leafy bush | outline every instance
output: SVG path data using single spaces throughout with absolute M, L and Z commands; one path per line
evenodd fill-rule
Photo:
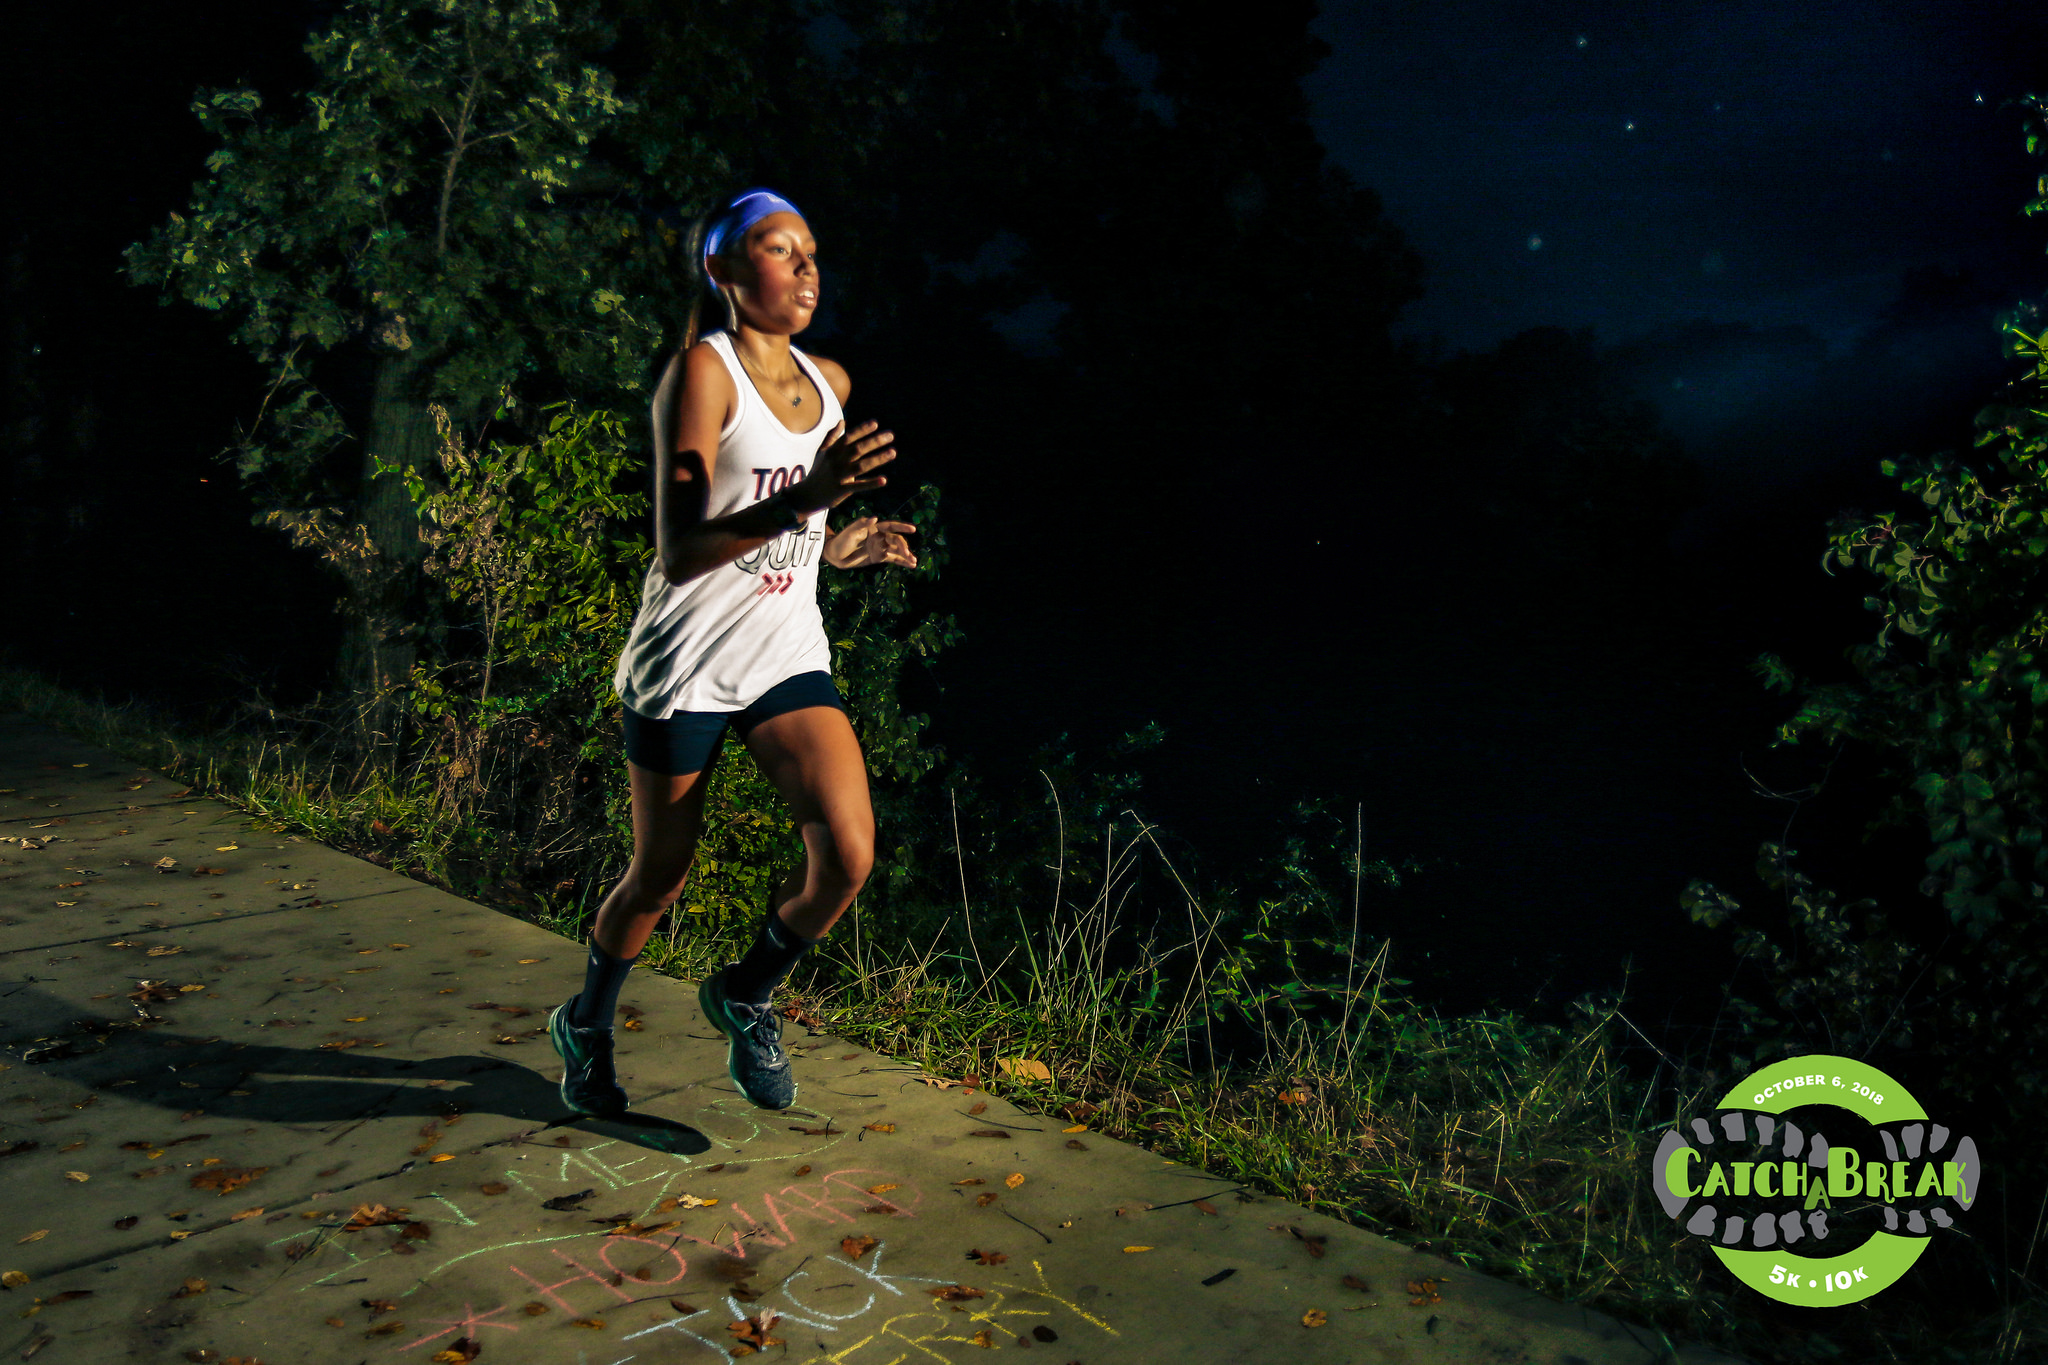
M 1885 757 L 1889 801 L 1868 833 L 1923 826 L 1929 845 L 1920 892 L 1939 900 L 1956 933 L 1935 947 L 1904 937 L 1874 913 L 1855 926 L 1849 912 L 1873 908 L 1869 901 L 1846 907 L 1790 867 L 1792 851 L 1767 844 L 1758 868 L 1768 886 L 1786 893 L 1803 951 L 1778 949 L 1751 928 L 1738 941 L 1761 956 L 1781 1007 L 1815 1012 L 1801 1034 L 1833 1036 L 1860 1049 L 1913 1046 L 1942 1063 L 1945 1087 L 1957 1100 L 1992 1091 L 2037 1106 L 2048 1099 L 2048 876 L 2040 855 L 2048 816 L 2048 676 L 2048 333 L 2029 330 L 2040 310 L 2023 305 L 2001 322 L 2015 354 L 2033 365 L 1977 416 L 1977 447 L 1992 458 L 1972 463 L 1951 452 L 1884 460 L 1881 468 L 1927 509 L 1926 517 L 1844 515 L 1830 527 L 1829 566 L 1858 567 L 1877 580 L 1864 605 L 1884 619 L 1875 641 L 1851 649 L 1852 681 L 1800 681 L 1778 656 L 1765 653 L 1753 666 L 1772 688 L 1798 694 L 1797 711 L 1779 729 L 1774 745 L 1820 742 L 1868 745 Z M 1735 899 L 1699 880 L 1683 896 L 1695 921 L 1718 926 L 1740 912 Z M 2048 99 L 2027 98 L 2028 149 L 2041 151 Z M 1748 1024 L 1791 1047 L 1791 1030 L 1749 1007 Z M 2027 212 L 2048 212 L 2047 180 Z

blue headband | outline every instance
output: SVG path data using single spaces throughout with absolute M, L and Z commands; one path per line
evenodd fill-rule
M 778 212 L 787 212 L 801 216 L 801 212 L 785 198 L 766 188 L 757 187 L 738 194 L 712 221 L 707 230 L 704 243 L 705 277 L 710 287 L 717 289 L 717 282 L 711 278 L 708 266 L 709 259 L 720 252 L 725 243 L 738 241 L 750 227 L 765 217 Z

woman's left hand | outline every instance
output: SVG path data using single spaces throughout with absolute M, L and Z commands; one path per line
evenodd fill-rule
M 827 542 L 824 552 L 826 562 L 838 568 L 849 569 L 878 564 L 898 564 L 915 568 L 918 562 L 903 536 L 916 531 L 914 524 L 895 521 L 882 521 L 871 515 L 851 521 Z

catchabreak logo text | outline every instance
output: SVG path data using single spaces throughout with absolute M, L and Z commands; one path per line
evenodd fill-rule
M 1982 1169 L 1974 1141 L 1933 1122 L 1905 1089 L 1870 1065 L 1838 1056 L 1810 1055 L 1779 1062 L 1748 1077 L 1726 1093 L 1713 1117 L 1694 1117 L 1662 1137 L 1652 1164 L 1653 1187 L 1664 1211 L 1692 1235 L 1711 1239 L 1716 1256 L 1748 1285 L 1791 1302 L 1816 1306 L 1852 1304 L 1895 1282 L 1912 1266 L 1935 1230 L 1956 1225 L 1948 1206 L 1966 1211 L 1977 1197 Z M 1874 1127 L 1876 1143 L 1866 1152 L 1784 1119 L 1786 1110 L 1830 1105 Z M 1854 1249 L 1830 1256 L 1823 1245 L 1833 1232 L 1837 1248 L 1868 1234 Z

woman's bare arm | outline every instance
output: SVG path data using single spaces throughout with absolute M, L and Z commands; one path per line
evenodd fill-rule
M 708 344 L 700 342 L 687 353 L 678 351 L 664 371 L 653 401 L 655 483 L 654 514 L 657 553 L 665 578 L 679 585 L 749 553 L 781 533 L 773 512 L 756 503 L 725 516 L 707 519 L 704 512 L 715 469 L 719 437 L 739 398 L 726 367 Z

